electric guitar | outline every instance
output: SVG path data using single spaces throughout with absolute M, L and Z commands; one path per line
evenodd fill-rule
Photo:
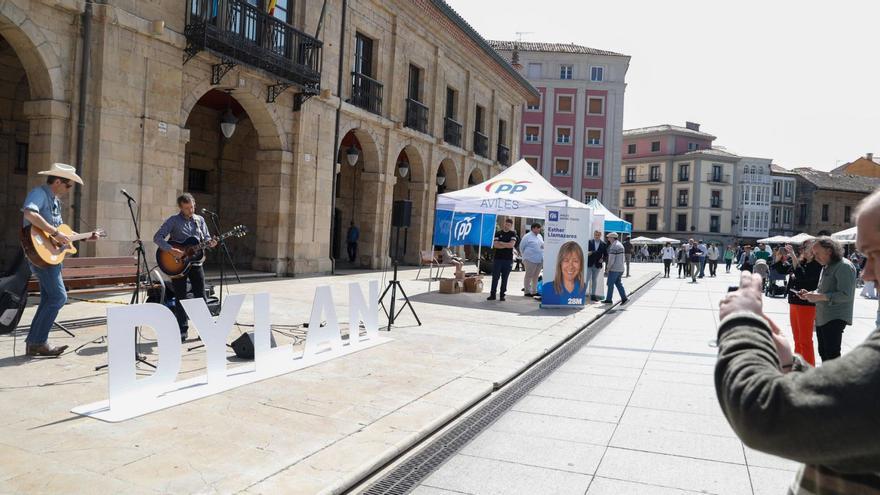
M 182 256 L 176 254 L 171 251 L 165 251 L 159 248 L 156 253 L 156 260 L 159 267 L 164 273 L 173 278 L 175 278 L 185 275 L 193 263 L 204 260 L 204 252 L 212 241 L 220 242 L 229 237 L 242 237 L 246 235 L 248 230 L 246 226 L 238 225 L 229 231 L 219 236 L 201 241 L 194 237 L 190 237 L 182 243 L 178 243 L 170 242 L 171 247 L 184 251 Z
M 74 235 L 72 230 L 67 224 L 63 224 L 58 227 L 58 231 L 68 236 L 71 242 L 66 245 L 63 245 L 40 228 L 32 225 L 23 228 L 20 232 L 21 244 L 26 255 L 33 264 L 42 268 L 57 265 L 62 263 L 66 255 L 78 253 L 72 242 L 88 239 L 94 237 L 107 237 L 106 232 L 102 229 L 90 232 Z

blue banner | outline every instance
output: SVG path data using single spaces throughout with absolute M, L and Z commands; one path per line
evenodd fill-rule
M 436 210 L 433 241 L 434 245 L 446 246 L 479 245 L 492 247 L 495 231 L 496 215 L 492 214 L 467 213 L 463 212 L 454 212 L 447 210 Z

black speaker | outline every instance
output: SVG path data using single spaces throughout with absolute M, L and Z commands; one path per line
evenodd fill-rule
M 234 341 L 231 345 L 236 356 L 242 359 L 251 360 L 255 359 L 255 352 L 253 340 L 253 332 L 246 332 Z M 270 338 L 272 347 L 275 347 L 276 343 L 273 334 L 270 333 Z
M 410 228 L 412 208 L 412 200 L 398 200 L 393 202 L 392 217 L 392 227 L 405 228 Z

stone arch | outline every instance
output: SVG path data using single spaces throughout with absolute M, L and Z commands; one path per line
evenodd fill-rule
M 209 74 L 205 74 L 200 83 L 187 93 L 181 106 L 180 122 L 185 125 L 193 109 L 202 97 L 212 90 L 223 91 L 231 90 L 230 94 L 243 108 L 256 131 L 260 149 L 265 151 L 274 150 L 291 150 L 287 141 L 287 134 L 284 130 L 283 120 L 278 113 L 277 104 L 265 103 L 265 87 L 250 82 L 243 87 L 227 85 L 211 85 Z M 232 80 L 232 75 L 226 77 Z
M 441 188 L 445 192 L 449 192 L 461 189 L 461 179 L 458 168 L 453 160 L 449 158 L 445 158 L 440 161 L 432 176 L 435 177 L 440 174 L 441 169 L 445 175 L 446 179 L 444 184 Z
M 336 193 L 332 240 L 334 257 L 338 260 L 339 264 L 357 268 L 366 267 L 377 267 L 386 236 L 382 234 L 385 224 L 385 210 L 381 205 L 387 198 L 382 189 L 387 183 L 381 162 L 380 148 L 372 133 L 361 127 L 355 127 L 340 133 L 341 138 L 334 162 L 338 164 L 335 176 L 336 184 Z M 348 231 L 352 223 L 358 230 L 357 248 L 352 249 L 347 240 Z M 354 166 L 348 163 L 347 152 L 353 146 L 358 152 L 358 159 Z
M 383 150 L 380 144 L 384 141 L 376 133 L 373 129 L 361 126 L 359 122 L 343 118 L 343 120 L 340 124 L 340 129 L 339 136 L 343 141 L 348 134 L 353 134 L 361 144 L 364 153 L 363 160 L 364 171 L 377 173 L 386 171 L 382 163 Z
M 484 182 L 487 178 L 484 174 L 482 170 L 479 166 L 474 166 L 466 175 L 465 181 L 466 187 L 468 187 Z
M 0 4 L 0 33 L 9 43 L 19 58 L 28 78 L 31 99 L 64 100 L 64 96 L 61 65 L 60 58 L 40 28 L 29 17 L 29 13 L 12 2 L 8 1 Z
M 406 200 L 411 201 L 411 218 L 409 227 L 402 229 L 397 248 L 399 255 L 398 259 L 410 264 L 417 264 L 419 260 L 419 249 L 425 247 L 424 236 L 427 230 L 425 226 L 429 202 L 428 194 L 431 189 L 430 185 L 427 181 L 425 167 L 426 163 L 417 147 L 410 144 L 403 147 L 398 153 L 393 155 L 394 168 L 391 172 L 396 179 L 393 188 L 393 201 Z M 389 234 L 389 253 L 393 260 L 395 256 L 396 229 L 391 228 Z M 400 176 L 398 164 L 405 159 L 409 164 L 409 171 L 405 177 Z

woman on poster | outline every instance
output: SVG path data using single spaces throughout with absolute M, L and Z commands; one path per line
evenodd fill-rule
M 553 283 L 543 284 L 542 305 L 582 305 L 585 301 L 586 286 L 584 282 L 584 254 L 580 245 L 574 241 L 570 241 L 563 244 L 559 249 Z

